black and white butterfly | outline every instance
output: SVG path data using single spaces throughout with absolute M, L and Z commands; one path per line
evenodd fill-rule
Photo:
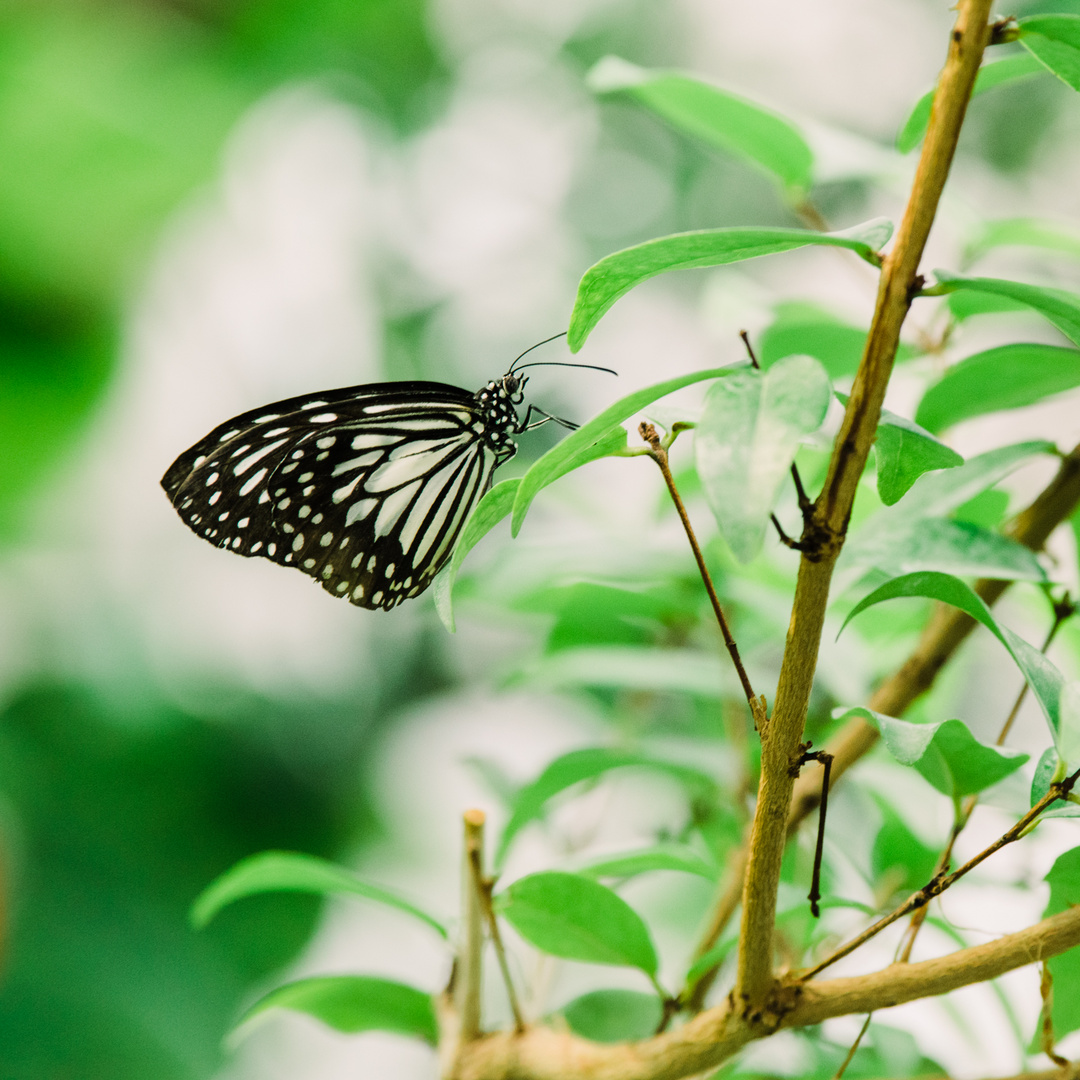
M 471 511 L 491 485 L 494 470 L 516 454 L 515 436 L 553 420 L 571 429 L 577 426 L 529 406 L 523 420 L 516 415 L 527 379 L 519 374 L 520 355 L 506 374 L 475 393 L 444 383 L 415 381 L 360 385 L 292 398 L 247 412 L 222 424 L 177 458 L 162 478 L 162 485 L 186 525 L 211 543 L 241 555 L 262 557 L 296 568 L 316 579 L 329 592 L 368 609 L 388 609 L 424 591 L 449 557 Z

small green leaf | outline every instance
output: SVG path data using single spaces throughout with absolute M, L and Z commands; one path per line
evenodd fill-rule
M 676 622 L 696 618 L 701 598 L 677 582 L 652 586 L 583 580 L 554 585 L 544 585 L 515 599 L 514 610 L 552 614 L 557 618 L 545 642 L 545 652 L 549 653 L 586 646 L 615 645 L 643 645 L 653 642 L 662 628 Z
M 990 610 L 978 595 L 964 582 L 951 575 L 930 571 L 922 571 L 893 579 L 864 597 L 847 616 L 841 630 L 859 613 L 872 605 L 888 599 L 904 597 L 924 597 L 938 600 L 964 611 L 987 628 L 1005 647 L 1015 661 L 1043 710 L 1056 745 L 1061 735 L 1059 701 L 1064 681 L 1060 672 L 1042 653 L 995 620 Z
M 304 979 L 278 987 L 260 999 L 246 1012 L 235 1030 L 236 1034 L 244 1034 L 256 1019 L 273 1009 L 284 1008 L 313 1016 L 335 1030 L 349 1034 L 374 1030 L 386 1031 L 419 1038 L 431 1045 L 438 1043 L 438 1028 L 432 996 L 410 986 L 393 981 L 367 976 L 325 976 Z
M 973 97 L 988 90 L 1039 74 L 1045 70 L 1042 64 L 1027 55 L 1017 55 L 986 64 L 979 70 L 972 93 Z M 906 154 L 915 148 L 922 140 L 928 126 L 934 91 L 928 91 L 917 102 L 898 135 L 896 141 L 897 150 Z
M 437 612 L 448 632 L 454 633 L 456 629 L 452 605 L 452 591 L 461 565 L 468 553 L 494 526 L 511 513 L 520 483 L 520 478 L 513 478 L 499 483 L 487 492 L 471 513 L 456 543 L 450 560 L 433 582 L 433 593 Z M 627 432 L 620 426 L 614 426 L 594 442 L 575 453 L 564 457 L 546 483 L 551 483 L 583 465 L 603 457 L 618 455 L 626 450 Z
M 956 799 L 985 790 L 1016 770 L 1029 759 L 1029 754 L 981 743 L 961 720 L 952 719 L 937 723 L 921 724 L 890 717 L 864 708 L 856 708 L 845 711 L 840 719 L 858 716 L 877 727 L 888 750 L 902 764 L 914 767 L 934 788 L 950 798 Z
M 958 323 L 977 316 L 1002 314 L 1016 312 L 1030 312 L 1030 306 L 1002 296 L 972 291 L 958 291 L 947 296 L 946 302 L 951 318 Z
M 521 936 L 542 951 L 567 959 L 592 963 L 636 967 L 655 981 L 658 964 L 656 953 L 646 925 L 635 911 L 613 891 L 587 877 L 563 872 L 542 872 L 519 879 L 495 897 L 496 908 Z
M 722 964 L 736 947 L 738 943 L 738 934 L 729 930 L 714 946 L 701 956 L 694 960 L 686 975 L 686 983 L 688 987 L 693 987 L 705 973 Z
M 609 56 L 600 60 L 586 76 L 586 85 L 596 94 L 627 93 L 678 130 L 753 163 L 776 177 L 784 187 L 790 201 L 797 205 L 803 200 L 812 183 L 813 154 L 802 134 L 792 122 L 758 104 L 690 76 L 668 71 L 648 71 L 617 57 Z
M 660 845 L 595 860 L 578 869 L 578 873 L 595 878 L 608 877 L 626 879 L 643 873 L 661 870 L 688 873 L 713 881 L 717 879 L 719 872 L 715 865 L 707 861 L 693 849 L 683 845 Z
M 646 1038 L 656 1033 L 662 1017 L 662 1004 L 656 995 L 621 989 L 610 989 L 596 991 L 582 995 L 563 1007 L 561 1013 L 572 1031 L 584 1038 L 603 1043 L 629 1042 Z
M 1080 984 L 1080 949 L 1075 947 L 1047 961 L 1054 981 L 1053 1010 L 1053 1026 L 1055 1037 L 1059 1039 L 1080 1027 L 1080 994 L 1071 991 Z M 1080 903 L 1080 848 L 1074 848 L 1058 857 L 1045 879 L 1050 885 L 1050 899 L 1043 918 L 1060 913 Z
M 706 792 L 712 794 L 715 790 L 715 781 L 707 774 L 693 768 L 640 753 L 597 747 L 572 751 L 552 761 L 533 782 L 525 785 L 518 792 L 510 819 L 503 831 L 495 856 L 496 867 L 501 866 L 513 839 L 528 824 L 542 817 L 546 804 L 554 797 L 576 784 L 595 779 L 616 768 L 637 767 L 661 772 L 674 778 L 696 795 Z
M 523 669 L 519 677 L 524 681 L 547 688 L 584 687 L 610 687 L 626 690 L 670 691 L 695 694 L 712 699 L 723 698 L 730 677 L 718 656 L 703 651 L 627 645 L 597 645 L 560 650 L 535 661 Z
M 1046 796 L 1052 784 L 1059 782 L 1068 774 L 1055 747 L 1050 746 L 1042 753 L 1033 775 L 1030 794 L 1030 806 L 1034 807 L 1040 800 Z M 1050 804 L 1040 815 L 1040 819 L 1059 817 L 1080 817 L 1080 806 L 1071 800 L 1059 799 Z
M 588 269 L 580 281 L 567 339 L 572 351 L 578 351 L 592 330 L 611 306 L 630 289 L 661 273 L 673 270 L 717 266 L 812 245 L 836 246 L 852 250 L 875 265 L 879 262 L 877 253 L 893 233 L 891 222 L 879 218 L 839 232 L 825 233 L 788 228 L 732 227 L 675 234 L 648 241 L 607 256 Z
M 813 356 L 821 362 L 832 379 L 854 374 L 863 355 L 867 334 L 866 330 L 849 324 L 816 305 L 802 302 L 785 302 L 776 306 L 776 318 L 761 334 L 757 342 L 757 351 L 762 368 L 766 370 L 785 357 L 798 354 Z M 898 348 L 896 360 L 900 362 L 911 359 L 918 351 L 903 342 Z
M 745 368 L 717 382 L 708 392 L 704 413 L 694 434 L 695 460 L 706 498 L 735 557 L 743 563 L 751 561 L 761 550 L 769 517 L 802 439 L 822 424 L 828 408 L 831 388 L 827 373 L 819 362 L 808 355 L 782 359 L 765 372 Z
M 514 499 L 511 533 L 516 537 L 535 495 L 579 462 L 592 460 L 588 455 L 593 447 L 612 437 L 612 429 L 658 399 L 686 386 L 727 374 L 733 368 L 715 368 L 676 377 L 634 392 L 622 398 L 572 433 L 535 462 L 521 479 Z
M 916 414 L 916 421 L 931 431 L 938 432 L 969 418 L 993 412 L 1021 408 L 1051 396 L 1080 386 L 1080 350 L 1033 343 L 1018 343 L 995 348 L 971 355 L 947 370 L 944 376 L 924 394 Z
M 1064 14 L 1030 16 L 1019 20 L 1019 41 L 1042 65 L 1074 90 L 1080 91 L 1080 16 Z
M 1000 447 L 968 459 L 962 466 L 925 475 L 919 479 L 905 500 L 904 506 L 882 512 L 872 519 L 875 524 L 879 518 L 888 529 L 895 529 L 899 523 L 914 516 L 926 517 L 943 515 L 949 513 L 978 494 L 1002 480 L 1031 457 L 1040 454 L 1056 454 L 1054 443 L 1036 440 Z
M 393 893 L 381 887 L 367 883 L 345 868 L 308 854 L 278 851 L 267 851 L 244 858 L 211 883 L 194 902 L 190 916 L 193 925 L 202 928 L 224 907 L 242 898 L 269 892 L 294 892 L 355 895 L 396 908 L 428 924 L 444 938 L 448 936 L 445 927 L 430 915 Z
M 963 457 L 947 446 L 918 424 L 882 408 L 875 445 L 875 453 L 877 469 L 877 490 L 885 506 L 892 506 L 903 497 L 918 478 L 926 472 L 958 467 L 964 463 Z M 847 395 L 836 394 L 843 404 L 847 405 Z
M 991 250 L 1004 246 L 1028 246 L 1058 252 L 1080 258 L 1080 234 L 1070 227 L 1054 221 L 1034 218 L 1012 218 L 986 222 L 965 248 L 964 260 L 969 263 L 981 257 Z
M 1009 580 L 1046 581 L 1046 574 L 1033 551 L 1009 537 L 970 522 L 939 518 L 913 518 L 891 531 L 884 528 L 866 529 L 854 540 L 844 559 L 844 566 L 873 566 L 892 576 L 923 570 L 935 570 L 963 577 L 983 577 Z
M 962 290 L 987 293 L 1026 305 L 1041 314 L 1075 344 L 1080 344 L 1080 296 L 1066 291 L 1002 279 L 965 277 L 938 270 L 934 272 L 939 284 L 931 295 L 946 294 Z
M 1068 681 L 1060 688 L 1059 699 L 1060 729 L 1059 737 L 1055 741 L 1055 745 L 1061 756 L 1070 768 L 1075 768 L 1080 762 L 1080 681 Z
M 871 867 L 875 883 L 886 881 L 891 885 L 893 894 L 899 892 L 908 894 L 930 881 L 938 861 L 938 852 L 923 843 L 891 805 L 871 791 L 883 815 L 883 822 L 875 837 L 871 855 Z

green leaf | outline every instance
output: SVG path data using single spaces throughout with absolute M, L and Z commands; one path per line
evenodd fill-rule
M 891 896 L 898 892 L 908 894 L 930 881 L 938 861 L 938 852 L 923 843 L 891 805 L 871 791 L 883 815 L 883 822 L 875 837 L 871 855 L 871 868 L 876 886 L 885 881 L 891 886 Z
M 587 270 L 579 284 L 567 339 L 572 351 L 578 351 L 606 311 L 626 292 L 650 278 L 666 271 L 722 265 L 811 245 L 835 246 L 852 250 L 874 265 L 878 263 L 877 251 L 887 242 L 892 232 L 891 222 L 879 218 L 839 232 L 825 233 L 789 228 L 733 227 L 682 233 L 654 239 L 606 256 Z
M 1074 90 L 1080 91 L 1080 16 L 1064 14 L 1031 16 L 1019 20 L 1019 41 L 1042 65 Z
M 696 618 L 701 597 L 678 582 L 642 587 L 634 583 L 611 583 L 589 580 L 557 585 L 544 585 L 516 599 L 513 606 L 517 611 L 540 612 L 557 616 L 544 645 L 547 653 L 586 646 L 609 645 L 650 645 L 667 625 Z
M 918 478 L 926 472 L 958 467 L 964 463 L 963 457 L 947 446 L 918 424 L 882 408 L 875 444 L 878 494 L 886 506 L 892 506 L 903 497 Z M 838 393 L 837 397 L 846 407 L 848 396 Z
M 963 577 L 986 577 L 1007 580 L 1046 581 L 1046 574 L 1035 553 L 1010 537 L 970 522 L 939 518 L 918 518 L 902 524 L 893 533 L 886 529 L 866 530 L 854 540 L 844 562 L 845 566 L 873 566 L 892 576 L 922 570 L 935 570 Z
M 715 793 L 716 785 L 711 776 L 693 768 L 640 753 L 597 747 L 572 751 L 552 761 L 533 782 L 525 785 L 518 792 L 510 819 L 504 829 L 496 851 L 495 864 L 500 868 L 513 839 L 528 824 L 542 817 L 547 801 L 571 787 L 589 780 L 594 780 L 615 768 L 638 767 L 660 772 L 676 779 L 696 795 Z
M 988 90 L 1041 73 L 1045 70 L 1042 64 L 1027 55 L 1017 55 L 987 64 L 980 68 L 972 93 L 973 97 Z M 922 140 L 928 125 L 934 93 L 933 89 L 923 95 L 916 104 L 896 138 L 897 150 L 906 154 L 915 148 Z
M 1080 385 L 1080 351 L 1064 347 L 1030 343 L 1018 343 L 995 348 L 971 355 L 947 370 L 944 376 L 924 394 L 916 414 L 916 421 L 935 433 L 964 420 L 992 412 L 1021 408 Z
M 1080 258 L 1080 233 L 1058 222 L 1034 218 L 1012 218 L 986 222 L 965 248 L 965 262 L 972 262 L 993 249 L 1004 246 L 1028 246 L 1059 252 Z
M 947 295 L 946 302 L 950 316 L 958 323 L 977 316 L 992 315 L 1015 312 L 1030 312 L 1028 305 L 1000 296 L 971 291 L 961 291 Z
M 1056 745 L 1061 735 L 1059 701 L 1064 681 L 1059 671 L 1042 653 L 996 621 L 986 604 L 966 583 L 951 575 L 930 571 L 923 571 L 893 579 L 864 597 L 847 616 L 841 630 L 859 613 L 872 605 L 888 599 L 904 597 L 924 597 L 939 600 L 965 612 L 988 629 L 1004 646 L 1013 658 L 1043 710 Z
M 705 409 L 694 435 L 695 460 L 706 498 L 735 557 L 743 563 L 751 561 L 761 550 L 769 517 L 802 438 L 819 428 L 828 410 L 831 387 L 827 374 L 820 363 L 808 355 L 782 359 L 765 372 L 746 367 L 717 382 L 708 392 Z
M 1056 448 L 1052 442 L 1033 440 L 998 448 L 968 459 L 962 466 L 925 475 L 918 480 L 905 500 L 903 507 L 891 508 L 876 515 L 872 522 L 875 526 L 879 520 L 887 529 L 894 530 L 904 521 L 916 516 L 924 517 L 945 515 L 1000 481 L 1030 458 L 1038 454 L 1056 454 Z
M 1015 541 L 969 521 L 947 520 L 945 516 L 993 486 L 1034 454 L 1054 451 L 1052 443 L 1030 442 L 996 449 L 972 458 L 957 468 L 922 475 L 900 505 L 880 510 L 853 535 L 840 556 L 844 567 L 875 566 L 892 576 L 918 570 L 937 570 L 963 576 L 986 576 L 1014 580 L 1045 580 L 1045 574 L 1035 554 Z
M 887 748 L 894 758 L 903 764 L 914 767 L 935 789 L 954 800 L 986 789 L 1016 770 L 1030 758 L 1028 754 L 979 742 L 962 721 L 954 719 L 936 723 L 922 724 L 895 718 L 863 708 L 856 708 L 845 711 L 840 719 L 845 720 L 857 715 L 877 727 Z
M 523 681 L 549 688 L 582 687 L 610 687 L 626 690 L 670 691 L 695 694 L 712 699 L 721 699 L 729 682 L 729 674 L 716 654 L 690 649 L 667 649 L 650 646 L 616 645 L 596 645 L 562 650 L 541 658 L 524 668 L 519 676 Z
M 592 963 L 636 967 L 655 982 L 658 960 L 648 929 L 638 914 L 613 891 L 588 878 L 564 872 L 542 872 L 519 879 L 494 898 L 497 910 L 521 936 L 542 951 L 567 959 Z
M 434 918 L 397 895 L 381 887 L 367 883 L 345 868 L 308 854 L 279 851 L 267 851 L 250 856 L 237 863 L 208 886 L 194 902 L 190 915 L 193 925 L 202 928 L 223 908 L 241 898 L 269 892 L 294 892 L 355 895 L 396 908 L 428 924 L 444 938 L 448 936 L 446 928 Z
M 812 183 L 813 153 L 799 130 L 791 121 L 753 102 L 693 77 L 675 72 L 646 70 L 614 56 L 600 59 L 586 77 L 586 85 L 596 94 L 626 93 L 676 128 L 711 145 L 732 153 L 762 168 L 777 178 L 784 187 L 790 201 L 797 204 L 803 200 Z
M 299 980 L 276 988 L 257 1001 L 244 1015 L 235 1030 L 237 1034 L 246 1033 L 254 1021 L 273 1009 L 282 1008 L 309 1014 L 337 1031 L 352 1034 L 376 1029 L 419 1038 L 431 1045 L 438 1043 L 438 1027 L 432 997 L 416 988 L 397 982 L 369 976 L 325 976 Z
M 584 994 L 563 1007 L 561 1012 L 571 1030 L 581 1037 L 603 1043 L 613 1043 L 640 1040 L 656 1033 L 662 1017 L 662 1004 L 656 995 L 621 989 L 607 989 Z
M 726 367 L 706 370 L 672 378 L 634 392 L 622 398 L 573 432 L 535 462 L 521 479 L 514 499 L 511 533 L 516 537 L 535 495 L 579 462 L 592 459 L 588 456 L 591 448 L 610 437 L 612 429 L 658 399 L 694 383 L 723 376 L 733 369 Z
M 1002 279 L 965 277 L 943 271 L 935 270 L 938 286 L 930 295 L 945 294 L 963 290 L 985 293 L 1021 303 L 1042 315 L 1076 344 L 1080 344 L 1080 296 L 1066 291 Z
M 846 323 L 816 305 L 799 302 L 777 304 L 775 320 L 762 332 L 757 342 L 757 351 L 762 368 L 766 370 L 782 358 L 798 354 L 812 356 L 821 361 L 830 377 L 834 379 L 853 374 L 857 368 L 864 350 L 867 331 Z M 910 346 L 902 343 L 897 350 L 897 362 L 908 360 L 918 352 Z
M 1033 775 L 1030 794 L 1030 806 L 1034 806 L 1048 793 L 1050 786 L 1064 778 L 1068 774 L 1056 749 L 1052 746 L 1046 748 L 1040 758 Z M 1059 799 L 1049 805 L 1040 815 L 1040 819 L 1058 817 L 1080 817 L 1080 806 L 1071 800 Z
M 511 512 L 521 482 L 521 478 L 513 478 L 497 484 L 487 492 L 471 513 L 455 545 L 451 558 L 433 582 L 433 594 L 437 612 L 448 632 L 455 633 L 456 627 L 452 605 L 452 593 L 459 569 L 466 556 L 489 531 Z M 626 451 L 628 433 L 620 426 L 614 426 L 594 442 L 563 458 L 546 482 L 551 483 L 577 468 L 603 457 L 620 455 Z
M 728 930 L 714 946 L 701 956 L 694 960 L 686 974 L 686 986 L 694 986 L 705 973 L 722 964 L 738 945 L 738 936 L 736 932 Z
M 1075 947 L 1047 961 L 1054 981 L 1053 1010 L 1054 1035 L 1059 1039 L 1080 1027 L 1080 994 L 1073 992 L 1073 988 L 1080 986 L 1080 948 Z M 1058 857 L 1045 879 L 1050 885 L 1050 899 L 1043 918 L 1060 913 L 1080 903 L 1080 848 L 1074 848 Z
M 595 860 L 577 869 L 578 873 L 595 878 L 611 877 L 625 879 L 642 873 L 663 870 L 693 874 L 715 882 L 719 873 L 718 868 L 706 860 L 693 849 L 684 845 L 664 844 Z

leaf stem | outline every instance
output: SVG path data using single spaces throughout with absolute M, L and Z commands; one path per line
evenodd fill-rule
M 666 451 L 653 424 L 643 423 L 638 426 L 641 436 L 650 446 L 648 453 L 659 467 L 686 534 L 726 646 L 739 678 L 746 698 L 757 723 L 759 711 L 764 712 L 764 702 L 756 697 L 744 667 L 735 641 L 721 607 L 720 602 L 684 505 L 671 472 Z

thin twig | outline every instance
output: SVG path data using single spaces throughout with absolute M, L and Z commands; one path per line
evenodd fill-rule
M 650 445 L 649 455 L 659 467 L 685 531 L 727 648 L 743 688 L 744 693 L 756 720 L 761 707 L 759 699 L 755 695 L 722 609 L 714 586 L 684 504 L 678 491 L 668 463 L 667 453 L 654 426 L 643 422 L 639 427 L 640 436 Z
M 825 751 L 810 752 L 809 748 L 811 744 L 807 743 L 799 762 L 799 766 L 815 760 L 823 767 L 822 790 L 819 808 L 819 819 L 810 893 L 808 897 L 813 917 L 819 919 L 821 894 L 820 885 L 827 810 L 828 793 L 833 756 Z
M 458 959 L 457 1008 L 460 1015 L 460 1038 L 463 1043 L 478 1039 L 481 1033 L 483 925 L 479 893 L 475 886 L 474 861 L 483 848 L 484 828 L 486 817 L 482 810 L 470 809 L 464 813 L 463 918 L 464 937 Z
M 786 534 L 786 533 L 774 512 L 771 516 L 771 520 L 781 542 L 786 546 L 794 550 L 802 550 L 802 546 L 799 541 L 795 540 Z
M 1021 838 L 1046 808 L 1054 802 L 1067 796 L 1080 777 L 1080 768 L 1059 783 L 1052 785 L 1047 794 L 1002 836 L 951 874 L 935 877 L 925 886 L 913 894 L 903 903 L 815 966 L 800 974 L 799 981 L 805 982 L 860 947 L 894 922 L 910 912 L 926 905 L 930 900 L 944 892 L 954 883 L 1003 847 Z
M 1046 654 L 1058 631 L 1065 621 L 1076 613 L 1077 607 L 1067 592 L 1060 601 L 1053 602 L 1053 608 L 1054 620 L 1045 639 L 1040 651 Z M 1003 746 L 1029 689 L 1029 684 L 1025 681 L 1019 693 L 1015 703 L 996 741 L 996 745 Z
M 1053 1019 L 1053 977 L 1047 961 L 1041 965 L 1040 994 L 1042 1002 L 1042 1018 L 1040 1033 L 1040 1049 L 1063 1071 L 1069 1068 L 1071 1064 L 1069 1060 L 1058 1054 L 1055 1049 L 1055 1039 Z
M 946 844 L 939 857 L 934 876 L 947 872 L 951 862 L 952 854 L 956 841 L 968 823 L 980 799 L 976 792 L 965 799 L 959 808 Z M 1067 594 L 1060 601 L 1053 601 L 1053 621 L 1041 647 L 1041 653 L 1045 655 L 1062 624 L 1076 612 L 1076 606 Z M 916 939 L 930 909 L 925 906 L 916 910 L 904 935 L 897 957 L 899 962 L 909 962 Z M 1003 746 L 1029 689 L 1029 685 L 1025 680 L 994 745 Z
M 842 1080 L 843 1076 L 855 1055 L 870 1025 L 873 1013 L 868 1013 L 864 1022 L 857 1036 L 848 1051 L 846 1056 L 834 1076 L 832 1080 Z
M 488 928 L 505 986 L 514 1022 L 515 1033 L 524 1033 L 525 1025 L 514 986 L 511 978 L 506 955 L 492 901 L 493 880 L 485 875 L 483 865 L 482 832 L 479 838 L 480 842 L 469 846 L 467 850 L 469 858 L 473 889 L 478 900 L 480 909 Z
M 977 624 L 969 615 L 946 605 L 939 605 L 912 653 L 876 690 L 867 704 L 870 710 L 901 717 L 914 701 L 932 686 L 937 676 Z M 1080 443 L 1062 459 L 1058 472 L 1038 496 L 1007 525 L 1003 533 L 1031 550 L 1040 551 L 1053 530 L 1073 513 L 1080 499 Z M 739 908 L 749 853 L 749 831 L 743 842 L 728 855 L 725 872 L 694 954 L 695 961 L 709 953 Z M 880 732 L 866 721 L 855 717 L 827 741 L 825 748 L 834 755 L 831 786 L 876 745 Z M 806 817 L 819 805 L 821 784 L 816 768 L 802 772 L 795 785 L 789 809 L 787 838 L 793 837 Z M 700 973 L 681 993 L 688 1011 L 700 1012 L 720 968 L 715 966 Z M 992 607 L 1012 583 L 984 578 L 975 584 L 975 593 Z

